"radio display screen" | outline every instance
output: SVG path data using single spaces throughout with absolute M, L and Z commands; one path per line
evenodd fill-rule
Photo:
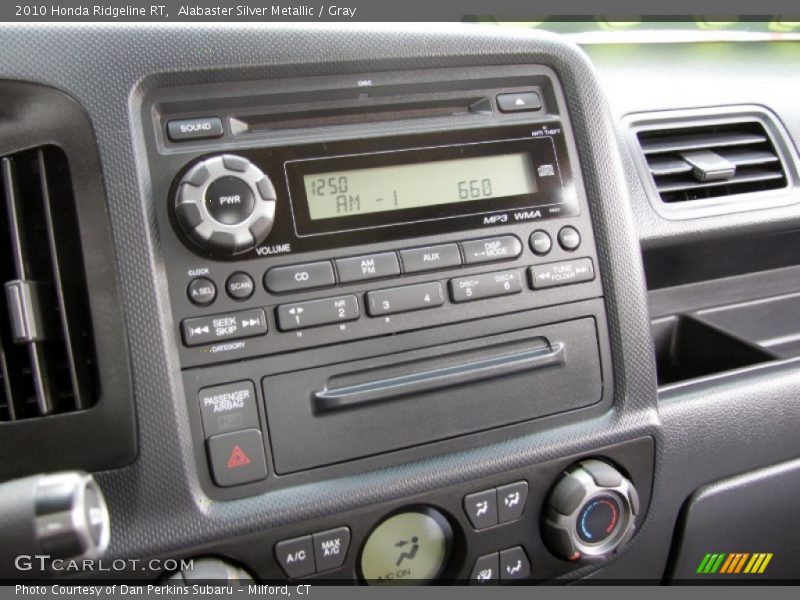
M 412 146 L 413 140 L 399 140 L 410 147 L 385 148 L 397 139 L 388 138 L 371 152 L 362 151 L 371 141 L 328 144 L 310 151 L 296 151 L 283 162 L 293 227 L 298 237 L 348 234 L 349 239 L 386 239 L 405 230 L 413 235 L 456 228 L 473 228 L 495 220 L 547 218 L 577 213 L 577 199 L 563 151 L 557 149 L 564 142 L 559 130 L 535 131 L 522 138 L 490 139 L 451 144 Z M 465 132 L 425 137 L 429 141 L 477 134 Z M 351 148 L 360 152 L 351 153 L 335 151 Z M 477 135 L 486 136 L 491 131 L 481 131 Z M 382 233 L 374 230 L 382 228 L 392 228 Z
M 356 169 L 307 174 L 303 178 L 310 220 L 333 219 L 357 215 L 464 202 L 487 202 L 495 199 L 532 194 L 538 191 L 530 153 L 526 152 L 515 153 Z

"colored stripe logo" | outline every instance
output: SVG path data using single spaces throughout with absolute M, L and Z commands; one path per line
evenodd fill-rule
M 773 553 L 706 553 L 696 571 L 697 574 L 760 574 L 764 573 L 773 556 Z

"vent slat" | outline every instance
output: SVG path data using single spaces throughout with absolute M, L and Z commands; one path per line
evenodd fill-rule
M 729 180 L 723 180 L 703 182 L 698 182 L 694 180 L 667 182 L 657 182 L 657 188 L 660 193 L 666 193 L 686 190 L 691 189 L 699 189 L 723 186 L 734 186 L 738 184 L 750 183 L 782 179 L 784 174 L 777 172 L 759 171 L 736 176 Z
M 646 155 L 661 153 L 666 153 L 702 149 L 719 148 L 750 145 L 763 143 L 768 141 L 767 136 L 762 134 L 739 133 L 733 132 L 724 132 L 720 133 L 699 133 L 647 138 L 645 139 L 640 138 L 642 149 Z
M 657 156 L 648 161 L 648 166 L 652 175 L 656 177 L 675 175 L 692 172 L 692 166 L 683 160 L 678 158 Z
M 65 279 L 64 270 L 75 264 L 74 250 L 58 234 L 64 228 L 68 230 L 77 227 L 77 223 L 65 224 L 63 219 L 69 219 L 71 215 L 62 213 L 57 226 L 52 206 L 65 204 L 67 198 L 63 198 L 63 189 L 53 183 L 51 170 L 48 164 L 56 168 L 57 163 L 56 156 L 46 160 L 44 150 L 39 150 L 38 155 L 38 163 L 41 176 L 41 194 L 46 227 L 50 233 L 47 237 L 50 248 L 49 256 L 53 273 L 58 304 L 62 309 L 57 312 L 65 339 L 68 343 L 64 344 L 67 355 L 66 366 L 69 374 L 72 390 L 69 395 L 74 401 L 72 408 L 76 410 L 82 409 L 81 400 L 88 397 L 86 363 L 78 359 L 74 354 L 87 352 L 80 334 L 72 325 L 71 314 L 64 308 L 76 305 L 80 298 L 69 298 L 79 291 L 72 287 L 66 287 L 61 284 Z M 66 264 L 62 266 L 62 258 L 66 258 Z
M 92 335 L 76 212 L 67 162 L 63 152 L 52 146 L 3 157 L 0 161 L 0 317 L 0 421 L 11 421 L 74 411 L 91 405 L 94 392 Z M 15 318 L 36 324 L 35 328 L 15 327 L 11 321 Z M 16 296 L 9 298 L 5 284 L 12 281 Z M 27 296 L 19 290 L 30 290 L 36 293 Z M 27 331 L 36 331 L 36 335 L 23 335 Z M 12 300 L 13 315 L 8 305 Z
M 786 171 L 763 123 L 759 121 L 733 121 L 728 123 L 697 124 L 680 127 L 671 126 L 662 130 L 650 129 L 639 131 L 637 136 L 656 189 L 663 202 L 670 203 L 704 200 L 779 189 L 787 185 Z M 709 169 L 714 166 L 711 160 L 696 165 L 689 157 L 700 154 L 726 166 L 726 172 L 717 178 L 709 176 Z
M 779 162 L 779 158 L 772 152 L 763 150 L 756 150 L 748 148 L 732 148 L 717 152 L 726 159 L 733 163 L 738 167 L 745 166 L 752 166 L 768 164 Z

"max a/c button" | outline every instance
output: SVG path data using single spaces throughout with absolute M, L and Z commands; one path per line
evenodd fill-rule
M 212 476 L 216 484 L 221 487 L 228 487 L 252 482 L 264 479 L 268 474 L 265 457 L 263 441 L 261 432 L 257 428 L 212 436 L 207 440 L 207 447 Z

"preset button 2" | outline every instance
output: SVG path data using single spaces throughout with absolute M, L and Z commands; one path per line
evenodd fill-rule
M 278 306 L 276 310 L 278 326 L 282 331 L 288 331 L 329 324 L 357 320 L 360 316 L 357 298 L 351 294 L 347 296 L 335 297 Z

